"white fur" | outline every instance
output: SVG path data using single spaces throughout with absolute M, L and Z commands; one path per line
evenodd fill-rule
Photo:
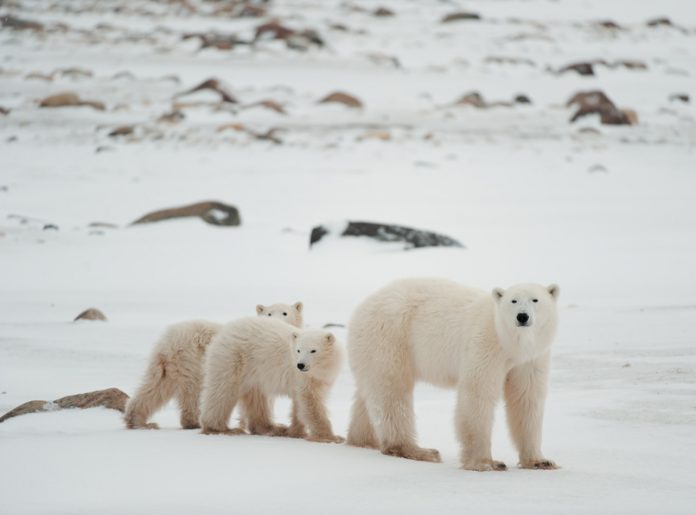
M 510 432 L 519 452 L 520 466 L 532 468 L 555 468 L 554 464 L 544 458 L 541 449 L 541 430 L 548 375 L 550 349 L 556 328 L 558 287 L 527 284 L 516 285 L 505 291 L 497 289 L 491 294 L 441 279 L 407 279 L 394 282 L 366 299 L 355 311 L 349 325 L 348 346 L 349 359 L 357 387 L 348 437 L 348 444 L 380 448 L 383 453 L 421 460 L 440 461 L 439 453 L 433 449 L 423 449 L 416 445 L 413 406 L 413 389 L 417 380 L 457 389 L 456 428 L 462 448 L 462 465 L 469 470 L 503 470 L 505 465 L 491 458 L 491 432 L 495 405 L 501 396 L 505 396 Z M 525 313 L 529 319 L 525 327 L 517 320 L 518 313 Z
M 229 429 L 227 425 L 231 414 L 237 402 L 247 393 L 253 391 L 262 396 L 271 397 L 286 395 L 293 399 L 293 418 L 291 428 L 280 428 L 280 434 L 303 437 L 305 425 L 310 433 L 308 438 L 316 441 L 337 442 L 343 439 L 334 435 L 324 404 L 324 398 L 339 372 L 340 366 L 340 351 L 333 335 L 325 331 L 309 330 L 299 331 L 276 319 L 257 317 L 237 320 L 224 326 L 213 339 L 205 360 L 200 422 L 205 433 L 238 433 L 242 431 Z
M 147 422 L 149 418 L 175 396 L 181 410 L 181 424 L 184 429 L 198 428 L 199 398 L 202 385 L 202 364 L 209 343 L 222 325 L 202 320 L 192 320 L 178 323 L 168 327 L 153 349 L 141 385 L 127 404 L 124 418 L 128 428 L 158 428 L 157 424 Z M 265 400 L 260 399 L 251 391 L 241 403 L 241 418 L 252 433 L 266 433 L 271 429 L 270 414 L 273 407 Z M 274 304 L 270 306 L 257 306 L 257 315 L 278 318 L 298 328 L 302 328 L 303 320 L 302 314 L 303 308 L 301 301 L 292 305 L 286 304 Z

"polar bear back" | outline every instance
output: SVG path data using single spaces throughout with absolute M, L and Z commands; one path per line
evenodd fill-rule
M 250 317 L 240 319 L 224 325 L 211 343 L 206 359 L 206 374 L 215 369 L 226 369 L 238 376 L 243 386 L 261 385 L 270 393 L 286 393 L 291 387 L 294 373 L 292 351 L 293 333 L 297 332 L 296 328 L 275 318 L 257 317 Z
M 440 386 L 453 387 L 458 380 L 462 361 L 468 358 L 467 354 L 475 351 L 468 344 L 481 333 L 495 344 L 495 334 L 493 316 L 494 302 L 490 294 L 478 289 L 465 287 L 448 279 L 401 279 L 391 283 L 368 298 L 356 309 L 349 326 L 348 347 L 350 363 L 358 381 L 362 374 L 360 370 L 377 366 L 383 367 L 386 373 L 398 363 L 407 380 L 423 380 Z

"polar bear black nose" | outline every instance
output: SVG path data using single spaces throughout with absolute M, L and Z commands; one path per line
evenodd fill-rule
M 525 313 L 518 313 L 516 318 L 519 323 L 523 325 L 527 323 L 529 319 L 529 315 Z
M 298 362 L 297 367 L 299 370 L 303 370 L 305 368 L 305 364 L 303 363 L 299 363 Z

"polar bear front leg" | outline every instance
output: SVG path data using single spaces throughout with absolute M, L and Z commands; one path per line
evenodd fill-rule
M 495 375 L 491 377 L 484 373 L 479 375 L 478 380 L 468 380 L 459 386 L 456 414 L 456 420 L 458 435 L 462 448 L 461 460 L 463 469 L 477 471 L 502 471 L 507 470 L 507 466 L 502 462 L 493 460 L 491 454 L 491 437 L 495 406 L 498 400 L 501 387 L 502 379 Z
M 296 398 L 298 401 L 299 418 L 304 421 L 309 430 L 310 435 L 305 438 L 310 441 L 329 443 L 342 443 L 346 440 L 340 436 L 334 435 L 331 423 L 327 414 L 322 393 L 323 387 L 313 384 L 315 381 L 309 381 L 300 391 Z
M 542 432 L 544 405 L 547 391 L 550 357 L 548 353 L 537 360 L 517 366 L 508 373 L 505 383 L 504 392 L 508 423 L 511 435 L 519 453 L 519 464 L 520 468 L 541 469 L 555 469 L 559 468 L 554 462 L 545 458 L 541 450 Z

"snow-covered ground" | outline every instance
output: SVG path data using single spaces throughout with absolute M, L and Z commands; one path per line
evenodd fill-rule
M 354 306 L 367 294 L 396 276 L 443 276 L 486 289 L 526 281 L 561 284 L 561 325 L 556 344 L 545 426 L 545 453 L 564 467 L 557 471 L 519 471 L 501 411 L 494 432 L 494 457 L 512 466 L 507 473 L 462 472 L 453 427 L 454 392 L 421 385 L 415 394 L 419 441 L 442 452 L 443 464 L 411 462 L 356 448 L 258 436 L 213 437 L 179 429 L 174 405 L 156 415 L 162 431 L 125 431 L 118 412 L 100 409 L 29 414 L 0 423 L 0 514 L 357 513 L 692 513 L 696 504 L 696 227 L 696 5 L 687 1 L 635 2 L 628 0 L 387 1 L 275 0 L 267 17 L 238 19 L 205 15 L 217 2 L 86 1 L 49 2 L 18 0 L 0 3 L 0 13 L 45 23 L 44 32 L 0 30 L 0 106 L 11 110 L 0 118 L 0 413 L 22 403 L 115 386 L 132 393 L 152 344 L 167 324 L 196 316 L 221 321 L 252 314 L 256 303 L 305 301 L 307 325 L 345 324 Z M 467 248 L 402 251 L 362 241 L 326 241 L 308 251 L 311 226 L 344 219 L 392 222 L 441 232 L 462 241 Z M 298 52 L 279 41 L 228 50 L 198 49 L 198 39 L 180 40 L 182 33 L 213 30 L 249 39 L 255 26 L 273 17 L 296 29 L 316 28 L 327 46 Z M 210 199 L 232 203 L 241 210 L 241 227 L 214 227 L 194 219 L 128 227 L 147 211 Z M 635 110 L 641 122 L 634 126 L 604 126 L 591 116 L 571 125 L 565 103 L 576 91 L 602 88 L 619 107 Z M 220 79 L 243 106 L 269 98 L 285 105 L 286 116 L 260 107 L 219 106 L 206 95 L 174 96 L 213 76 Z M 346 364 L 329 400 L 336 432 L 346 435 L 353 385 Z M 597 66 L 593 77 L 552 72 L 565 64 L 590 59 L 643 61 L 645 71 Z M 65 90 L 105 104 L 104 112 L 87 107 L 40 109 L 37 100 Z M 517 93 L 529 96 L 533 104 L 484 109 L 450 104 L 475 89 L 488 101 L 510 101 Z M 363 110 L 316 102 L 337 89 L 359 97 Z M 76 314 L 93 305 L 105 312 L 110 321 L 71 323 Z M 463 9 L 481 13 L 483 20 L 440 24 L 442 16 Z M 156 121 L 178 102 L 186 117 L 176 125 Z M 282 144 L 259 140 L 232 123 L 259 134 L 275 127 Z M 107 135 L 121 125 L 135 125 L 133 135 L 116 138 Z M 677 26 L 646 27 L 646 21 L 665 15 Z M 594 23 L 610 18 L 625 30 L 605 30 Z M 52 74 L 54 70 L 78 67 L 93 75 Z M 287 420 L 288 401 L 276 402 L 277 419 Z M 383 5 L 397 15 L 377 18 L 370 12 Z M 668 99 L 674 93 L 690 94 L 692 104 Z M 88 228 L 91 222 L 111 222 L 119 228 Z M 517 58 L 518 64 L 500 64 L 495 57 Z

